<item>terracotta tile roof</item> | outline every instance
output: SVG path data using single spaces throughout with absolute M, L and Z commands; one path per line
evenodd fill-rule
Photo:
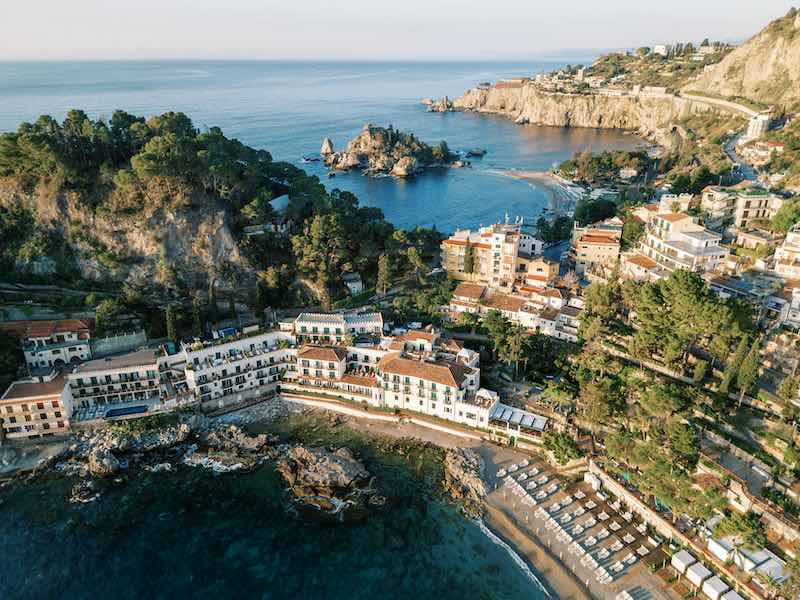
M 475 308 L 478 306 L 477 303 L 471 302 L 466 302 L 454 299 L 451 299 L 450 304 L 451 305 L 455 306 L 459 306 L 467 308 Z
M 479 300 L 483 295 L 486 290 L 485 286 L 469 283 L 460 283 L 453 292 L 453 297 L 460 297 L 472 299 L 475 301 Z
M 379 384 L 375 376 L 362 376 L 351 374 L 346 374 L 341 378 L 341 382 L 344 383 L 365 387 L 378 387 Z
M 561 293 L 558 289 L 552 288 L 548 288 L 539 293 L 546 297 L 555 298 L 559 298 L 559 299 L 563 297 Z
M 326 346 L 315 346 L 305 345 L 298 352 L 298 358 L 313 360 L 340 362 L 346 358 L 346 350 L 340 347 Z
M 396 353 L 391 353 L 384 356 L 378 364 L 378 369 L 385 373 L 406 377 L 412 377 L 444 385 L 458 388 L 472 370 L 459 364 L 442 361 L 430 362 L 406 358 Z
M 639 254 L 633 254 L 625 258 L 625 262 L 631 263 L 638 266 L 649 270 L 655 268 L 657 265 L 657 263 L 651 259 L 643 255 Z
M 9 321 L 0 323 L 0 329 L 22 338 L 31 338 L 50 337 L 58 333 L 76 332 L 88 334 L 89 328 L 86 323 L 78 319 L 65 319 L 62 320 Z
M 35 398 L 48 397 L 58 398 L 63 390 L 66 382 L 66 378 L 63 372 L 50 381 L 46 382 L 16 382 L 12 383 L 0 400 L 0 402 L 12 401 L 18 401 L 28 398 L 33 399 Z
M 408 341 L 423 340 L 427 341 L 432 343 L 435 339 L 436 335 L 430 332 L 423 331 L 417 330 L 410 330 L 400 336 L 399 335 L 400 339 Z
M 487 308 L 513 312 L 519 311 L 526 302 L 524 298 L 519 298 L 504 294 L 498 293 L 494 293 L 484 298 L 484 303 Z
M 681 213 L 667 213 L 659 215 L 658 214 L 658 218 L 662 219 L 671 223 L 678 222 L 687 219 L 692 219 L 689 215 Z
M 468 242 L 466 240 L 454 239 L 447 239 L 442 242 L 442 243 L 446 245 L 461 246 L 467 246 Z
M 439 347 L 444 350 L 448 350 L 457 352 L 464 348 L 463 343 L 459 341 L 452 338 L 444 338 L 439 341 Z
M 593 233 L 591 234 L 587 234 L 581 235 L 576 242 L 583 244 L 596 245 L 604 245 L 615 246 L 621 244 L 618 236 L 613 234 L 605 235 L 597 233 Z

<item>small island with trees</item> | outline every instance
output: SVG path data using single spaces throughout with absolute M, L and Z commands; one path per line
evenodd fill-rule
M 433 147 L 420 140 L 413 134 L 394 129 L 392 125 L 385 128 L 366 123 L 358 136 L 351 140 L 344 151 L 336 152 L 330 139 L 326 137 L 322 144 L 321 153 L 325 162 L 332 170 L 346 170 L 359 169 L 365 174 L 389 174 L 396 177 L 407 177 L 415 175 L 425 168 L 467 166 L 468 162 L 460 160 L 456 154 L 451 152 L 446 142 L 442 141 Z

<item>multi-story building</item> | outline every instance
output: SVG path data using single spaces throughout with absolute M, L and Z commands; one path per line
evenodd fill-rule
M 645 236 L 639 243 L 636 251 L 624 254 L 622 262 L 622 273 L 630 278 L 652 280 L 658 279 L 675 270 L 685 270 L 702 273 L 716 270 L 729 252 L 720 245 L 721 235 L 709 231 L 697 224 L 693 218 L 683 213 L 667 213 L 654 216 L 647 227 Z M 640 260 L 638 256 L 643 256 L 650 260 Z
M 47 374 L 13 382 L 0 398 L 0 439 L 34 439 L 68 434 L 73 407 L 71 391 L 64 375 L 53 369 Z
M 785 201 L 782 197 L 768 192 L 760 187 L 741 184 L 733 187 L 712 186 L 706 187 L 702 193 L 700 207 L 704 214 L 704 220 L 707 226 L 715 230 L 720 230 L 725 227 L 732 225 L 740 229 L 746 229 L 757 221 L 771 220 Z
M 6 331 L 19 338 L 28 368 L 32 370 L 59 367 L 91 359 L 90 332 L 86 323 L 77 319 L 57 320 L 12 321 L 0 323 L 0 330 Z
M 795 225 L 787 234 L 785 239 L 781 245 L 776 248 L 774 256 L 775 265 L 774 272 L 780 277 L 786 280 L 795 280 L 800 279 L 800 225 Z
M 234 396 L 231 400 L 242 401 L 253 397 L 275 387 L 284 372 L 295 370 L 296 350 L 294 336 L 288 333 L 276 331 L 272 332 L 257 332 L 234 339 L 226 338 L 203 343 L 197 342 L 183 345 L 182 352 L 185 359 L 186 382 L 189 390 L 193 392 L 197 400 L 204 402 Z
M 481 228 L 476 232 L 466 229 L 457 231 L 442 243 L 442 265 L 451 277 L 458 280 L 480 283 L 494 287 L 509 290 L 513 288 L 519 270 L 520 258 L 529 258 L 542 252 L 544 243 L 532 235 L 524 232 L 521 224 L 496 224 Z
M 302 313 L 294 320 L 294 333 L 298 340 L 317 344 L 332 343 L 340 344 L 346 341 L 346 337 L 356 337 L 362 335 L 383 335 L 383 319 L 381 313 Z
M 570 253 L 570 259 L 573 263 L 577 274 L 582 275 L 589 271 L 596 270 L 605 271 L 614 269 L 618 263 L 621 245 L 621 239 L 623 223 L 621 219 L 615 217 L 583 227 L 574 227 L 572 235 L 572 241 Z
M 73 400 L 77 407 L 86 408 L 97 405 L 115 404 L 135 402 L 153 402 L 161 400 L 159 366 L 160 350 L 150 349 L 143 349 L 121 355 L 92 360 L 80 365 L 67 376 Z

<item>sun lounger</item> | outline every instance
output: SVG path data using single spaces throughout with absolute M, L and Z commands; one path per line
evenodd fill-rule
M 639 555 L 643 557 L 648 555 L 650 552 L 648 548 L 647 548 L 643 545 L 641 545 L 636 551 Z
M 647 527 L 645 523 L 644 522 L 639 524 L 636 528 L 637 531 L 643 535 L 646 535 L 647 531 Z
M 614 573 L 618 573 L 622 571 L 624 567 L 622 563 L 618 561 L 612 565 L 611 569 Z
M 507 475 L 507 471 L 504 469 L 500 469 L 497 473 L 497 477 L 499 478 L 503 478 Z
M 526 485 L 525 487 L 529 490 L 532 490 L 536 488 L 537 486 L 536 482 L 534 481 L 529 481 Z
M 616 512 L 619 512 L 621 508 L 621 505 L 618 499 L 615 501 L 609 504 L 609 507 Z
M 593 547 L 597 544 L 597 540 L 594 536 L 587 538 L 584 542 L 584 546 L 587 548 Z
M 572 530 L 572 535 L 577 536 L 583 533 L 584 532 L 584 528 L 580 525 L 575 525 Z
M 509 467 L 508 471 L 509 473 L 513 473 L 519 470 L 519 467 L 515 464 L 510 467 Z
M 537 493 L 535 497 L 538 500 L 542 500 L 546 498 L 547 497 L 547 493 L 543 490 Z
M 550 505 L 547 509 L 547 510 L 550 514 L 554 514 L 554 513 L 559 511 L 561 507 L 560 508 L 560 503 L 556 502 L 554 504 Z
M 631 553 L 626 557 L 625 562 L 626 564 L 630 565 L 634 564 L 637 560 L 637 556 L 636 555 Z
M 525 459 L 519 463 L 519 467 L 522 468 L 528 467 L 530 463 L 528 459 Z
M 602 560 L 607 559 L 610 555 L 610 553 L 607 548 L 602 548 L 597 552 L 597 557 Z
M 609 545 L 609 550 L 612 552 L 617 552 L 623 549 L 623 544 L 618 540 L 616 540 L 610 547 Z
M 573 515 L 574 517 L 578 517 L 582 516 L 586 512 L 584 508 L 583 507 L 578 507 L 573 513 Z
M 584 504 L 584 506 L 588 511 L 597 507 L 597 505 L 594 501 L 590 500 L 588 502 Z
M 630 544 L 634 542 L 635 538 L 629 533 L 627 533 L 622 539 L 626 544 Z
M 599 540 L 603 540 L 609 537 L 610 534 L 607 528 L 604 528 L 599 531 L 598 531 L 596 535 Z
M 558 489 L 558 485 L 554 483 L 547 488 L 548 493 L 555 493 Z
M 568 513 L 561 516 L 560 521 L 563 525 L 568 523 L 572 520 L 572 516 Z
M 574 495 L 577 499 L 581 500 L 585 498 L 585 494 L 581 491 L 579 489 Z
M 582 525 L 583 525 L 583 527 L 587 529 L 593 527 L 597 524 L 597 521 L 594 516 L 590 516 Z
M 539 484 L 543 484 L 547 483 L 548 479 L 547 475 L 541 475 L 537 480 L 537 481 Z
M 609 519 L 610 518 L 608 514 L 604 511 L 598 515 L 598 519 L 601 521 L 605 521 Z
M 620 530 L 622 528 L 621 527 L 616 521 L 612 521 L 609 525 L 609 528 L 613 531 L 615 532 Z
M 523 472 L 520 476 L 519 474 L 518 481 L 521 482 L 522 482 L 528 479 L 528 474 Z
M 633 514 L 629 511 L 626 511 L 626 512 L 622 514 L 622 516 L 626 521 L 631 522 L 633 518 Z
M 597 491 L 596 494 L 597 498 L 598 498 L 602 501 L 606 501 L 608 498 L 603 492 Z
M 538 468 L 534 467 L 528 471 L 531 477 L 533 477 L 539 474 L 540 470 Z

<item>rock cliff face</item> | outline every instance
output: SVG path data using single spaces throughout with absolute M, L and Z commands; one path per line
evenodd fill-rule
M 343 152 L 332 152 L 332 145 L 322 142 L 325 149 L 330 148 L 331 152 L 324 154 L 325 162 L 331 169 L 339 170 L 360 169 L 367 173 L 386 173 L 399 177 L 412 176 L 424 168 L 438 166 L 464 166 L 449 151 L 444 141 L 434 148 L 416 138 L 413 134 L 401 132 L 390 127 L 384 128 L 366 124 L 358 136 L 350 141 Z
M 676 122 L 694 114 L 717 110 L 708 105 L 673 96 L 650 97 L 638 96 L 609 96 L 593 94 L 566 94 L 545 92 L 531 85 L 515 88 L 471 89 L 453 102 L 453 110 L 466 110 L 502 114 L 519 123 L 529 123 L 547 126 L 601 128 L 631 130 L 665 145 Z
M 789 106 L 800 101 L 800 14 L 793 9 L 788 15 L 774 21 L 740 47 L 733 51 L 720 62 L 704 71 L 697 79 L 686 86 L 686 90 L 694 90 L 727 97 L 740 96 L 765 103 Z
M 246 274 L 250 269 L 241 255 L 233 233 L 230 213 L 212 199 L 180 196 L 153 202 L 145 201 L 136 207 L 123 207 L 105 212 L 94 212 L 83 206 L 71 193 L 54 193 L 44 190 L 25 192 L 12 183 L 0 181 L 0 206 L 17 206 L 29 209 L 39 224 L 63 237 L 72 256 L 71 268 L 77 269 L 84 279 L 115 281 L 139 280 L 166 284 L 175 277 L 202 288 L 209 273 L 219 272 L 220 267 L 232 267 Z M 26 265 L 17 264 L 18 268 L 32 272 L 55 272 L 56 264 L 38 259 Z

